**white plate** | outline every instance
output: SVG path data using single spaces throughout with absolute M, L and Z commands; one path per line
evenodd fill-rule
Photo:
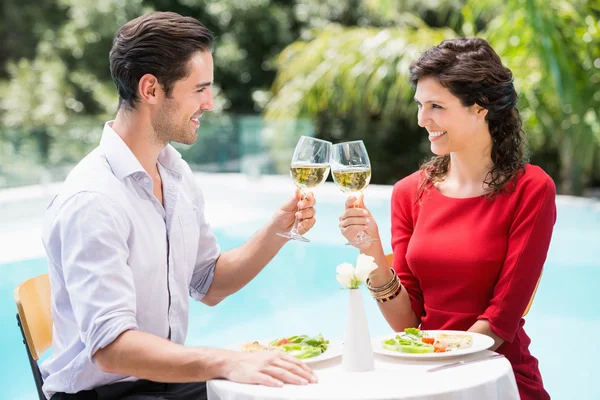
M 342 353 L 343 346 L 341 341 L 330 340 L 330 342 L 326 351 L 318 356 L 310 358 L 299 360 L 306 364 L 310 364 L 319 362 L 331 359 L 341 355 Z M 247 342 L 244 343 L 226 347 L 231 350 L 241 351 L 244 344 L 249 343 Z M 259 344 L 266 345 L 276 339 L 269 339 L 267 340 L 258 340 Z
M 372 339 L 373 351 L 378 354 L 389 356 L 411 359 L 431 359 L 448 358 L 461 356 L 475 353 L 489 349 L 494 344 L 494 340 L 489 336 L 477 333 L 460 331 L 446 330 L 427 330 L 426 332 L 432 337 L 436 337 L 440 334 L 468 334 L 472 336 L 472 346 L 465 349 L 457 349 L 439 353 L 407 353 L 394 351 L 386 349 L 382 346 L 382 341 L 395 337 L 398 333 L 383 335 Z

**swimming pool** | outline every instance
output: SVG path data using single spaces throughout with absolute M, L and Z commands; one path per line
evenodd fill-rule
M 317 226 L 308 235 L 312 243 L 288 243 L 266 269 L 249 285 L 214 308 L 192 302 L 187 345 L 222 346 L 243 341 L 282 335 L 323 333 L 327 338 L 342 338 L 345 325 L 346 295 L 335 279 L 335 267 L 342 262 L 355 262 L 357 250 L 343 245 L 344 240 L 337 228 L 337 218 L 343 207 L 344 197 L 333 185 L 325 183 L 317 192 L 318 206 Z M 600 353 L 595 336 L 600 330 L 600 292 L 597 288 L 600 278 L 600 206 L 596 203 L 571 198 L 558 198 L 559 215 L 543 277 L 525 327 L 532 340 L 531 351 L 539 360 L 545 384 L 553 399 L 572 399 L 575 392 L 583 399 L 600 399 L 600 387 L 594 383 L 594 373 Z M 207 202 L 207 213 L 223 249 L 232 248 L 242 243 L 265 221 L 293 188 L 287 179 L 280 177 L 267 177 L 252 181 L 239 176 L 228 177 L 200 174 L 198 178 L 204 189 Z M 39 236 L 24 234 L 31 242 L 21 246 L 27 250 L 20 260 L 0 261 L 0 322 L 4 328 L 0 332 L 0 386 L 3 399 L 35 399 L 36 394 L 15 318 L 15 308 L 12 296 L 13 288 L 22 280 L 46 271 L 45 261 L 39 251 Z M 367 190 L 366 201 L 379 222 L 385 246 L 389 252 L 389 195 L 392 187 L 372 186 Z M 387 334 L 390 330 L 373 301 L 364 293 L 371 335 Z M 14 218 L 38 220 L 43 211 L 43 200 L 27 203 L 19 201 L 18 209 L 29 208 L 28 212 L 3 211 Z M 1 229 L 23 229 L 16 221 L 4 223 L 9 215 L 0 215 L 3 225 Z M 32 232 L 37 233 L 39 224 L 32 224 Z

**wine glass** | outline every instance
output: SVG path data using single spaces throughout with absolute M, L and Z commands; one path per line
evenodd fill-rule
M 296 146 L 292 159 L 290 167 L 290 173 L 293 181 L 300 189 L 303 199 L 307 195 L 306 190 L 314 188 L 324 182 L 328 175 L 330 167 L 329 162 L 332 143 L 330 142 L 306 136 L 301 136 Z M 310 240 L 301 235 L 298 230 L 298 218 L 296 218 L 293 227 L 289 232 L 281 233 L 276 233 L 280 236 L 291 239 L 305 242 L 309 242 Z
M 349 195 L 356 195 L 359 199 L 363 192 L 369 184 L 371 177 L 371 166 L 366 148 L 362 140 L 334 144 L 332 147 L 330 164 L 334 181 L 341 191 Z M 371 237 L 364 230 L 358 233 L 355 241 L 350 241 L 345 245 L 353 245 L 377 241 L 378 239 Z M 359 200 L 358 199 L 353 206 L 358 208 Z

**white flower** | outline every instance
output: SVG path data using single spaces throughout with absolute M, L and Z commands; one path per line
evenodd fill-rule
M 357 259 L 356 265 L 355 269 L 350 263 L 345 263 L 338 265 L 336 269 L 337 273 L 336 279 L 343 286 L 350 289 L 355 289 L 367 279 L 372 271 L 376 269 L 378 265 L 373 262 L 374 258 L 363 254 L 360 254 Z
M 337 273 L 336 279 L 339 281 L 342 286 L 349 288 L 352 286 L 352 282 L 354 275 L 354 268 L 351 264 L 347 263 L 339 264 L 336 269 Z
M 360 254 L 357 259 L 356 267 L 355 272 L 356 279 L 360 281 L 361 283 L 365 281 L 369 276 L 371 272 L 377 268 L 377 264 L 374 263 L 374 257 L 369 256 L 362 254 Z

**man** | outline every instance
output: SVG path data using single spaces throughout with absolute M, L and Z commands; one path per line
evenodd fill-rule
M 314 226 L 315 201 L 312 195 L 303 200 L 299 195 L 282 205 L 269 222 L 241 247 L 221 253 L 204 215 L 204 200 L 187 165 L 168 141 L 193 144 L 202 114 L 214 108 L 211 87 L 213 79 L 212 34 L 195 19 L 172 13 L 152 13 L 130 21 L 117 32 L 110 55 L 110 70 L 120 95 L 119 108 L 115 120 L 105 124 L 100 145 L 80 162 L 69 175 L 61 192 L 49 205 L 43 238 L 49 260 L 54 328 L 52 357 L 42 364 L 45 395 L 53 399 L 148 399 L 157 398 L 206 399 L 205 380 L 220 377 L 240 382 L 277 386 L 284 383 L 305 384 L 317 381 L 310 369 L 292 357 L 276 352 L 252 354 L 215 349 L 183 347 L 187 331 L 189 295 L 211 307 L 243 287 L 261 271 L 287 241 L 275 233 L 288 230 L 298 215 L 302 233 Z

